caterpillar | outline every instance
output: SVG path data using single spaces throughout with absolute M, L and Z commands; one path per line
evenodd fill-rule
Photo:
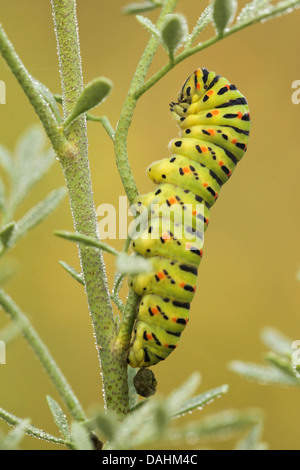
M 129 285 L 141 298 L 139 303 L 127 361 L 131 366 L 140 368 L 152 366 L 165 359 L 177 346 L 181 335 L 189 319 L 190 304 L 195 294 L 198 268 L 203 254 L 201 233 L 196 233 L 193 244 L 184 234 L 180 239 L 173 233 L 179 224 L 172 220 L 170 224 L 170 229 L 164 232 L 163 223 L 165 207 L 171 207 L 183 214 L 188 204 L 193 208 L 187 223 L 184 220 L 185 231 L 192 232 L 199 218 L 203 218 L 204 230 L 208 227 L 210 209 L 217 199 L 222 185 L 228 180 L 247 149 L 251 123 L 247 101 L 237 88 L 226 79 L 204 68 L 198 68 L 184 83 L 178 95 L 178 102 L 171 102 L 170 109 L 173 116 L 180 127 L 180 137 L 170 142 L 171 157 L 153 163 L 147 170 L 148 176 L 157 186 L 155 190 L 136 199 L 135 204 L 146 206 L 151 217 L 151 224 L 132 243 L 132 248 L 137 254 L 152 260 L 153 272 L 135 274 L 130 277 Z M 197 212 L 197 204 L 203 204 L 205 211 Z M 157 209 L 152 210 L 153 203 Z

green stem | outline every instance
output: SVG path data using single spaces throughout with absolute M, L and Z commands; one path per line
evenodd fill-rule
M 78 400 L 69 384 L 51 355 L 45 344 L 44 344 L 26 316 L 6 293 L 0 288 L 0 304 L 13 321 L 16 323 L 25 339 L 26 339 L 40 361 L 60 395 L 75 420 L 82 421 L 86 419 L 85 414 Z
M 100 122 L 110 138 L 111 138 L 112 141 L 114 141 L 115 130 L 112 126 L 107 116 L 100 116 L 100 117 L 92 115 L 93 114 L 87 113 L 86 116 L 88 121 Z
M 131 167 L 128 160 L 127 147 L 127 142 L 128 134 L 132 119 L 133 114 L 137 103 L 137 99 L 135 95 L 136 91 L 141 87 L 152 62 L 154 56 L 159 45 L 158 39 L 154 37 L 151 37 L 140 60 L 133 78 L 124 104 L 115 134 L 115 152 L 117 165 L 123 184 L 125 190 L 131 205 L 138 194 L 138 190 L 134 180 Z M 167 14 L 171 13 L 175 8 L 178 0 L 166 0 L 164 4 L 156 26 L 159 28 Z
M 81 234 L 64 231 L 55 231 L 54 234 L 64 239 L 78 243 L 81 243 L 86 246 L 90 246 L 101 249 L 115 256 L 119 256 L 120 252 L 115 249 L 109 245 L 103 242 L 98 239 Z
M 116 337 L 117 329 L 114 321 L 112 307 L 106 279 L 105 267 L 101 251 L 89 246 L 79 244 L 78 248 L 90 313 L 92 319 L 102 372 L 104 397 L 106 408 L 112 410 L 120 416 L 124 416 L 129 411 L 127 383 L 127 376 L 123 358 L 118 355 L 113 348 Z M 86 119 L 84 114 L 71 124 L 66 132 L 68 140 L 76 150 L 73 157 L 63 153 L 59 154 L 68 188 L 75 231 L 88 236 L 98 239 L 97 220 L 93 197 L 88 155 Z M 83 88 L 83 84 L 75 0 L 52 0 L 52 5 L 58 50 L 63 96 L 64 120 L 68 116 Z
M 52 111 L 51 108 L 41 93 L 35 80 L 29 73 L 14 49 L 13 45 L 8 38 L 1 24 L 0 25 L 0 52 L 9 67 L 21 86 L 40 119 L 51 142 L 55 150 L 61 150 L 65 147 L 67 143 L 57 123 L 55 116 Z
M 60 444 L 71 448 L 73 447 L 71 443 L 62 439 L 49 434 L 42 430 L 31 425 L 28 425 L 25 430 L 25 433 L 30 436 L 56 444 Z M 22 419 L 16 416 L 1 408 L 0 409 L 0 419 L 7 423 L 10 426 L 15 426 L 19 425 L 22 421 Z
M 300 0 L 295 0 L 290 2 L 289 6 L 282 6 L 277 8 L 271 12 L 262 14 L 244 23 L 239 24 L 234 26 L 223 34 L 222 36 L 216 36 L 208 40 L 193 47 L 187 49 L 182 52 L 175 57 L 174 60 L 169 62 L 156 73 L 147 81 L 135 91 L 134 95 L 134 99 L 138 100 L 142 95 L 152 87 L 171 70 L 177 65 L 186 59 L 199 52 L 213 45 L 221 40 L 226 38 L 231 35 L 247 27 L 267 19 L 271 17 L 275 14 L 280 14 L 284 12 L 289 8 L 292 8 L 300 4 Z

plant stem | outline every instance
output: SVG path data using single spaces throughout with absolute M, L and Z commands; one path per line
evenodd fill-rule
M 114 410 L 119 416 L 123 416 L 129 411 L 128 397 L 127 376 L 123 358 L 112 349 L 117 333 L 114 321 L 111 302 L 106 279 L 105 267 L 101 251 L 89 246 L 79 244 L 78 248 L 90 313 L 92 319 L 102 372 L 105 405 L 107 409 Z M 84 114 L 71 124 L 66 132 L 68 140 L 76 150 L 73 157 L 63 153 L 59 154 L 68 188 L 75 231 L 85 235 L 99 239 L 96 214 L 93 197 L 88 155 L 86 119 Z M 81 61 L 76 12 L 76 0 L 51 0 L 52 5 L 58 50 L 63 96 L 64 120 L 68 116 L 83 88 Z
M 110 138 L 111 138 L 112 141 L 114 141 L 114 137 L 115 131 L 110 122 L 107 116 L 96 116 L 89 113 L 87 113 L 86 116 L 88 121 L 100 122 Z
M 131 124 L 132 118 L 137 102 L 136 92 L 143 84 L 147 73 L 149 69 L 156 51 L 159 45 L 158 39 L 154 37 L 151 37 L 141 58 L 138 65 L 133 78 L 125 101 L 123 107 L 116 131 L 115 136 L 115 152 L 118 169 L 127 195 L 131 206 L 133 201 L 138 194 L 138 190 L 133 177 L 131 167 L 128 160 L 127 147 L 127 142 L 128 132 Z M 171 13 L 175 8 L 178 0 L 166 0 L 163 6 L 156 26 L 159 28 L 167 14 Z
M 232 28 L 224 32 L 222 36 L 217 35 L 198 45 L 187 49 L 182 52 L 175 57 L 174 56 L 174 60 L 169 62 L 156 73 L 147 81 L 135 91 L 134 96 L 136 100 L 138 99 L 147 91 L 153 86 L 171 70 L 177 65 L 184 60 L 197 53 L 209 47 L 235 33 L 249 26 L 265 20 L 271 17 L 275 14 L 280 14 L 285 12 L 289 8 L 295 7 L 300 4 L 300 0 L 295 0 L 290 2 L 289 7 L 283 6 L 277 8 L 271 12 L 267 12 L 249 20 L 249 21 L 233 26 Z
M 73 448 L 71 443 L 47 433 L 44 431 L 31 425 L 28 425 L 25 430 L 25 433 L 30 436 L 33 437 L 57 444 L 59 444 Z M 1 408 L 0 409 L 0 419 L 7 423 L 8 425 L 12 426 L 16 426 L 22 422 L 22 419 L 16 416 Z
M 53 358 L 45 344 L 44 344 L 26 316 L 6 293 L 0 288 L 0 304 L 14 322 L 16 323 L 25 339 L 26 339 L 40 361 L 63 400 L 68 408 L 74 419 L 81 421 L 86 419 L 85 414 L 79 402 L 72 389 Z

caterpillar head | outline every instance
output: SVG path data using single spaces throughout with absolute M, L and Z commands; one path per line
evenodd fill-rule
M 198 68 L 194 73 L 189 76 L 181 88 L 178 95 L 178 103 L 172 102 L 170 104 L 170 109 L 173 115 L 174 119 L 178 122 L 186 115 L 188 107 L 193 103 L 197 102 L 203 95 L 208 87 L 208 82 L 210 74 L 206 68 Z

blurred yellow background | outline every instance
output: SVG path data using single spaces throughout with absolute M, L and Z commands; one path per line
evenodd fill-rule
M 299 449 L 299 390 L 263 386 L 245 381 L 228 370 L 227 365 L 232 359 L 260 362 L 264 348 L 259 339 L 261 329 L 270 324 L 294 339 L 300 339 L 299 320 L 300 283 L 295 278 L 300 263 L 299 174 L 300 170 L 299 147 L 300 106 L 292 104 L 292 81 L 300 80 L 299 43 L 299 11 L 292 14 L 248 28 L 181 63 L 139 101 L 129 135 L 128 150 L 135 178 L 142 194 L 154 188 L 145 173 L 146 167 L 153 161 L 169 155 L 167 143 L 179 133 L 169 113 L 168 103 L 176 98 L 180 86 L 195 68 L 204 66 L 224 76 L 237 85 L 249 102 L 253 125 L 248 152 L 211 213 L 210 227 L 206 233 L 205 254 L 199 271 L 198 290 L 191 309 L 191 319 L 178 348 L 168 359 L 155 367 L 160 393 L 166 395 L 197 369 L 202 375 L 201 391 L 226 383 L 230 384 L 230 393 L 196 416 L 229 408 L 260 407 L 267 413 L 264 437 L 272 449 Z M 58 362 L 85 408 L 102 403 L 101 382 L 89 315 L 83 289 L 63 271 L 57 260 L 62 260 L 78 268 L 77 246 L 54 237 L 54 229 L 73 230 L 67 198 L 55 213 L 18 245 L 9 255 L 21 264 L 18 273 L 5 288 L 28 315 Z M 114 81 L 114 91 L 98 114 L 107 114 L 115 127 L 135 68 L 148 39 L 148 34 L 133 17 L 123 16 L 120 9 L 130 0 L 80 0 L 77 5 L 85 83 L 101 74 Z M 61 93 L 50 0 L 0 0 L 0 21 L 29 71 L 56 93 Z M 0 406 L 22 417 L 30 417 L 34 425 L 57 435 L 45 398 L 46 393 L 59 400 L 58 395 L 23 339 L 18 339 L 7 350 L 7 365 L 0 366 Z M 117 207 L 119 195 L 124 193 L 116 168 L 112 144 L 99 123 L 89 123 L 89 145 L 95 204 L 112 203 Z M 5 81 L 7 89 L 6 105 L 0 105 L 0 143 L 12 150 L 19 135 L 31 124 L 38 122 L 34 112 L 4 62 L 0 58 L 0 79 Z M 52 189 L 64 184 L 59 162 L 55 164 L 22 206 L 22 213 Z M 178 10 L 185 14 L 191 29 L 208 1 L 186 0 L 179 2 Z M 29 449 L 53 449 L 50 445 L 26 437 L 23 446 Z M 165 52 L 160 48 L 151 69 L 153 73 L 168 60 Z M 110 287 L 114 272 L 114 259 L 105 254 Z M 210 25 L 203 35 L 203 40 L 215 33 Z M 0 317 L 0 328 L 7 323 L 3 311 Z M 119 250 L 122 240 L 110 242 Z M 158 13 L 154 12 L 148 15 L 154 21 Z M 0 424 L 5 432 L 8 426 Z M 247 2 L 239 1 L 241 7 Z

